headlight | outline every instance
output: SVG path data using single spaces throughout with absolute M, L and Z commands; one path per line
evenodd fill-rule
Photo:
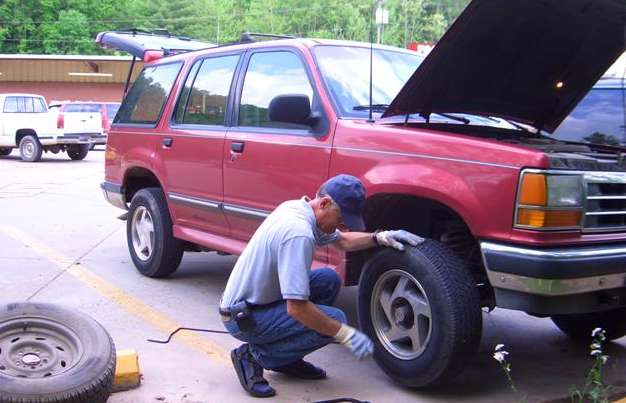
M 583 188 L 581 175 L 573 174 L 560 174 L 529 172 L 523 172 L 520 180 L 515 221 L 515 227 L 529 229 L 545 230 L 580 229 L 581 225 L 583 204 Z

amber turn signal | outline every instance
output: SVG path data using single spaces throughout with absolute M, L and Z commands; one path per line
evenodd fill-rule
M 519 203 L 523 205 L 546 206 L 547 202 L 547 193 L 546 176 L 543 174 L 531 173 L 527 173 L 523 176 L 520 190 Z
M 582 212 L 579 210 L 546 210 L 523 208 L 519 208 L 517 216 L 517 224 L 524 226 L 538 228 L 566 228 L 579 226 L 581 222 Z

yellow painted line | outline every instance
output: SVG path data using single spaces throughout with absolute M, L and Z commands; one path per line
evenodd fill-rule
M 42 256 L 96 291 L 128 312 L 136 316 L 157 329 L 167 334 L 182 326 L 157 310 L 93 273 L 82 264 L 74 264 L 75 260 L 61 254 L 55 250 L 17 228 L 8 226 L 0 226 L 0 232 L 26 245 L 34 252 Z M 209 356 L 222 364 L 230 366 L 231 362 L 228 351 L 222 347 L 193 333 L 183 332 L 178 334 L 173 338 Z

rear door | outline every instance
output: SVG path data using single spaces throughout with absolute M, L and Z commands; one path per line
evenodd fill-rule
M 240 59 L 240 53 L 225 53 L 201 58 L 194 62 L 185 80 L 177 100 L 175 109 L 159 150 L 160 158 L 163 164 L 163 170 L 168 186 L 168 196 L 176 224 L 188 228 L 205 231 L 213 234 L 228 235 L 229 228 L 221 208 L 223 192 L 222 164 L 224 141 L 226 130 L 226 117 L 229 111 L 228 102 L 235 72 Z
M 237 106 L 233 124 L 227 135 L 224 151 L 224 210 L 231 227 L 232 237 L 247 241 L 267 215 L 281 202 L 307 195 L 312 196 L 327 177 L 331 151 L 332 135 L 310 71 L 300 50 L 289 48 L 253 50 L 247 56 L 245 72 L 236 102 Z M 308 96 L 312 104 L 312 110 L 321 116 L 319 127 L 315 127 L 271 121 L 268 116 L 268 107 L 274 97 L 287 94 L 303 94 Z

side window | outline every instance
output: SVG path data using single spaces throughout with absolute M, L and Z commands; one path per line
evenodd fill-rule
M 187 124 L 216 125 L 224 125 L 225 113 L 230 87 L 239 56 L 234 55 L 204 59 L 202 65 L 194 81 L 185 110 L 182 123 Z
M 25 97 L 25 112 L 28 113 L 33 113 L 34 111 L 34 98 L 32 97 Z
M 188 100 L 189 94 L 197 73 L 203 61 L 196 61 L 193 65 L 187 77 L 184 85 L 180 93 L 177 103 L 174 116 L 174 121 L 177 123 L 182 123 L 183 121 L 185 110 Z
M 114 120 L 115 123 L 156 124 L 159 119 L 168 96 L 181 67 L 181 63 L 173 63 L 175 64 L 159 65 L 145 68 L 135 82 L 128 94 L 125 98 Z
M 18 110 L 17 105 L 17 97 L 7 97 L 5 100 L 4 107 L 3 111 L 6 113 L 17 113 Z
M 564 140 L 590 142 L 598 144 L 604 144 L 617 145 L 626 142 L 624 123 L 624 102 L 622 88 L 592 88 L 562 123 L 553 134 L 556 138 Z
M 46 111 L 46 107 L 44 101 L 40 98 L 33 98 L 34 106 L 34 112 L 39 113 L 45 113 Z
M 26 98 L 24 97 L 17 97 L 17 109 L 18 113 L 22 113 L 26 112 Z
M 268 116 L 268 107 L 273 98 L 279 95 L 294 94 L 300 94 L 307 95 L 312 101 L 313 91 L 304 66 L 299 57 L 293 53 L 285 51 L 256 53 L 251 56 L 244 82 L 241 98 L 239 113 L 239 126 L 245 126 L 300 129 L 309 130 L 308 126 L 289 123 L 271 121 Z

